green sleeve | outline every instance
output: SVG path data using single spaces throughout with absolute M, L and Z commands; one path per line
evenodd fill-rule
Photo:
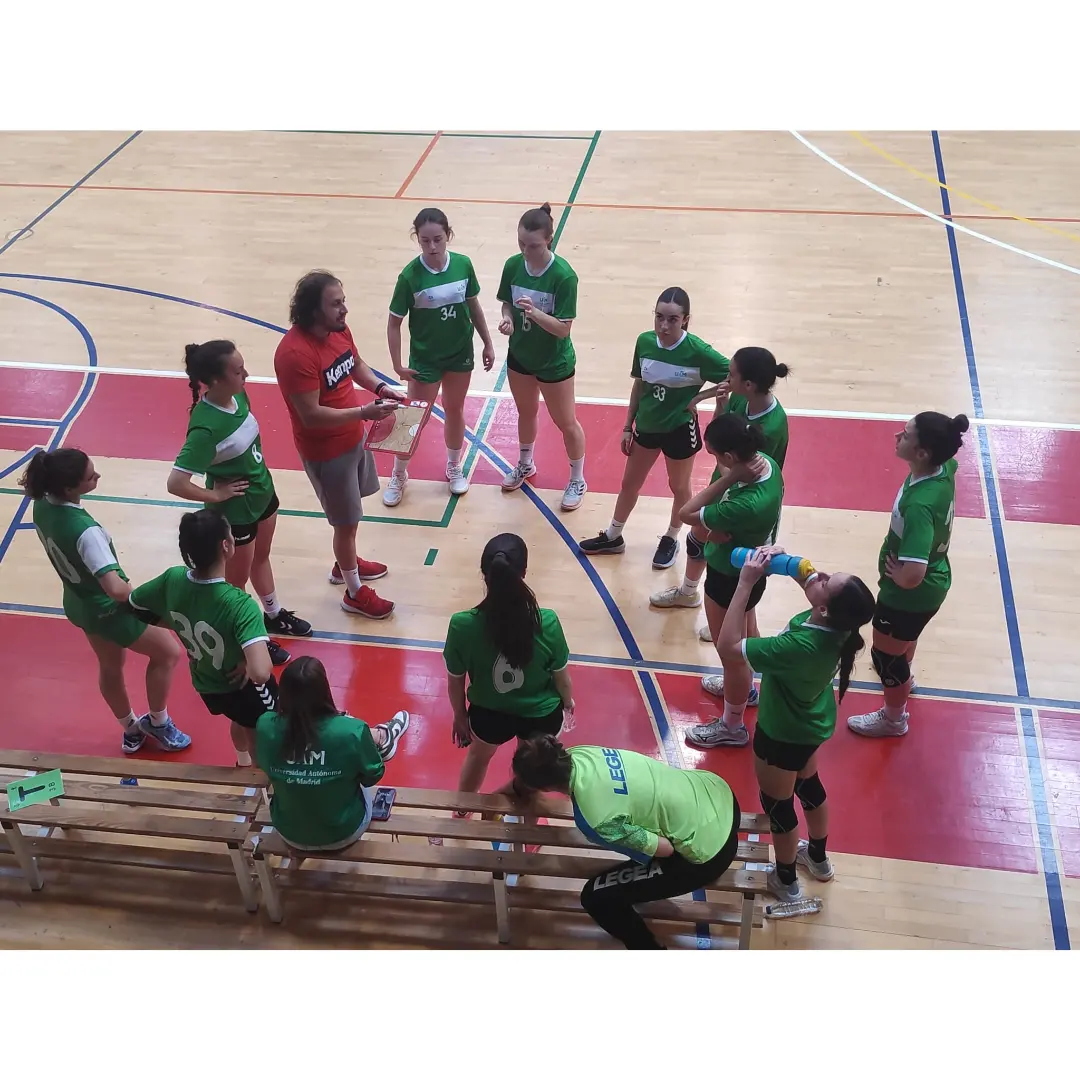
M 512 303 L 511 280 L 511 265 L 513 257 L 504 264 L 504 266 L 497 293 L 497 298 L 500 302 L 509 304 Z
M 457 677 L 464 677 L 468 671 L 468 660 L 463 646 L 462 633 L 458 616 L 454 614 L 450 621 L 444 646 L 443 655 L 448 673 Z
M 233 631 L 237 641 L 243 649 L 258 640 L 268 640 L 268 633 L 265 626 L 262 610 L 252 596 L 243 592 L 234 612 L 233 623 Z
M 383 778 L 385 771 L 385 765 L 379 751 L 369 727 L 361 721 L 357 721 L 359 727 L 356 744 L 357 754 L 357 778 L 362 787 L 371 787 L 377 783 Z
M 640 354 L 640 336 L 635 343 L 631 370 L 631 374 L 634 379 L 641 379 Z
M 466 292 L 466 299 L 474 297 L 478 295 L 480 291 L 480 287 L 471 260 L 466 258 L 466 262 L 468 269 Z
M 568 647 L 560 620 L 555 612 L 549 612 L 550 620 L 544 619 L 549 623 L 546 629 L 546 643 L 551 653 L 551 665 L 550 670 L 553 672 L 562 670 L 568 665 L 570 657 Z
M 566 321 L 576 318 L 576 308 L 578 284 L 577 275 L 570 269 L 564 278 L 555 287 L 553 316 L 559 320 Z
M 711 531 L 729 533 L 740 524 L 741 510 L 737 493 L 733 494 L 729 488 L 728 497 L 703 508 L 701 515 L 701 522 Z
M 700 369 L 707 382 L 721 382 L 727 378 L 730 368 L 730 360 L 708 345 L 705 345 L 705 349 L 701 359 Z
M 413 301 L 413 294 L 404 274 L 399 274 L 390 303 L 389 313 L 404 319 L 411 309 Z
M 776 674 L 791 670 L 804 654 L 805 646 L 792 634 L 781 634 L 774 637 L 744 639 L 743 648 L 744 657 L 753 670 L 762 674 L 767 673 Z
M 935 530 L 933 513 L 930 507 L 917 503 L 906 508 L 903 515 L 904 529 L 897 554 L 898 560 L 924 563 L 928 563 L 933 544 Z
M 165 616 L 167 607 L 165 583 L 166 575 L 163 574 L 135 588 L 129 596 L 128 601 L 133 608 L 149 612 L 161 618 Z
M 211 465 L 217 452 L 215 438 L 206 427 L 196 426 L 189 429 L 185 442 L 174 463 L 175 468 L 191 474 L 203 475 Z
M 605 820 L 594 827 L 596 833 L 606 842 L 617 848 L 626 848 L 651 857 L 655 855 L 658 844 L 658 835 L 640 826 L 634 824 L 626 817 L 620 816 Z

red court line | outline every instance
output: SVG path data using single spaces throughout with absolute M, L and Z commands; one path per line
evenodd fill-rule
M 435 147 L 443 132 L 437 131 L 434 135 L 405 179 L 398 190 L 395 194 L 394 198 L 401 198 L 411 182 Z
M 925 219 L 925 215 L 908 211 L 876 211 L 818 208 L 786 208 L 590 202 L 577 200 L 573 205 L 579 208 L 597 209 L 776 215 Z M 100 184 L 80 186 L 82 191 L 105 191 L 291 198 L 372 200 L 377 201 L 399 199 L 403 201 L 430 202 L 429 196 L 409 196 L 399 193 L 394 195 L 359 193 L 282 191 Z M 454 197 L 443 198 L 443 202 L 466 205 L 534 206 L 533 200 Z M 1018 220 L 1007 215 L 953 213 L 948 220 L 999 221 Z M 67 190 L 64 184 L 0 182 L 0 188 L 51 189 Z M 1027 217 L 1028 221 L 1051 223 L 1080 223 L 1080 218 L 1066 217 Z M 549 204 L 556 208 L 565 207 L 567 203 L 553 201 Z

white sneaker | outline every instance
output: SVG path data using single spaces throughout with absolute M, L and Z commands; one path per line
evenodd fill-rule
M 701 642 L 709 643 L 713 643 L 713 636 L 707 624 L 701 627 L 698 632 L 698 637 Z
M 724 699 L 724 679 L 723 674 L 702 676 L 701 684 L 703 689 L 708 693 L 718 698 Z M 747 707 L 757 706 L 759 699 L 759 691 L 756 685 L 752 684 L 749 693 Z
M 699 607 L 702 602 L 701 590 L 696 590 L 691 594 L 684 593 L 679 586 L 673 586 L 652 594 L 649 600 L 650 605 L 659 608 L 670 608 L 674 607 L 693 608 Z
M 728 747 L 742 748 L 747 746 L 750 740 L 748 731 L 744 724 L 736 729 L 729 729 L 724 723 L 721 717 L 707 724 L 697 725 L 687 730 L 685 738 L 689 744 L 703 748 Z
M 585 481 L 571 479 L 566 486 L 561 503 L 561 509 L 564 511 L 572 511 L 578 508 L 581 504 L 584 495 L 588 489 Z
M 523 464 L 519 462 L 514 468 L 504 475 L 501 485 L 503 491 L 508 492 L 518 490 L 527 478 L 533 476 L 536 472 L 535 463 Z
M 892 721 L 886 716 L 884 706 L 872 713 L 850 716 L 847 721 L 848 728 L 853 732 L 860 735 L 873 738 L 890 737 L 899 737 L 907 734 L 909 714 L 905 712 L 899 721 Z
M 833 866 L 827 856 L 820 862 L 812 861 L 809 855 L 809 844 L 807 840 L 799 839 L 796 857 L 796 863 L 806 869 L 817 881 L 824 882 L 832 881 L 835 876 Z
M 397 506 L 402 500 L 404 490 L 408 480 L 408 474 L 399 474 L 395 471 L 391 476 L 382 496 L 383 504 L 388 507 Z
M 469 481 L 465 476 L 459 463 L 447 463 L 446 470 L 446 478 L 449 484 L 450 495 L 459 496 L 465 494 L 469 489 Z

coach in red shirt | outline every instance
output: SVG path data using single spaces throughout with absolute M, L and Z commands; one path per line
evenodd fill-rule
M 276 350 L 274 363 L 277 381 L 289 411 L 295 443 L 306 472 L 333 531 L 333 548 L 336 561 L 329 577 L 330 583 L 347 585 L 341 604 L 344 611 L 381 620 L 393 612 L 394 604 L 382 598 L 364 583 L 387 575 L 387 565 L 358 558 L 356 551 L 356 527 L 363 516 L 362 497 L 378 493 L 380 486 L 372 453 L 363 448 L 363 420 L 378 420 L 396 408 L 396 401 L 378 401 L 361 406 L 357 386 L 385 399 L 405 400 L 405 393 L 380 380 L 361 359 L 346 323 L 347 309 L 341 281 L 326 271 L 311 271 L 297 283 L 290 305 L 290 327 Z

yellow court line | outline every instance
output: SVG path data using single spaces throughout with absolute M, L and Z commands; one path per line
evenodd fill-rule
M 892 154 L 874 143 L 857 131 L 851 131 L 850 134 L 871 151 L 893 164 L 902 168 L 937 188 L 947 190 L 951 196 L 974 203 L 1010 219 L 1030 225 L 1038 229 L 1075 242 L 1080 242 L 1080 235 L 1065 231 L 1021 215 L 1014 214 L 995 204 L 964 192 L 950 185 L 941 183 L 937 178 L 918 169 L 904 160 Z

